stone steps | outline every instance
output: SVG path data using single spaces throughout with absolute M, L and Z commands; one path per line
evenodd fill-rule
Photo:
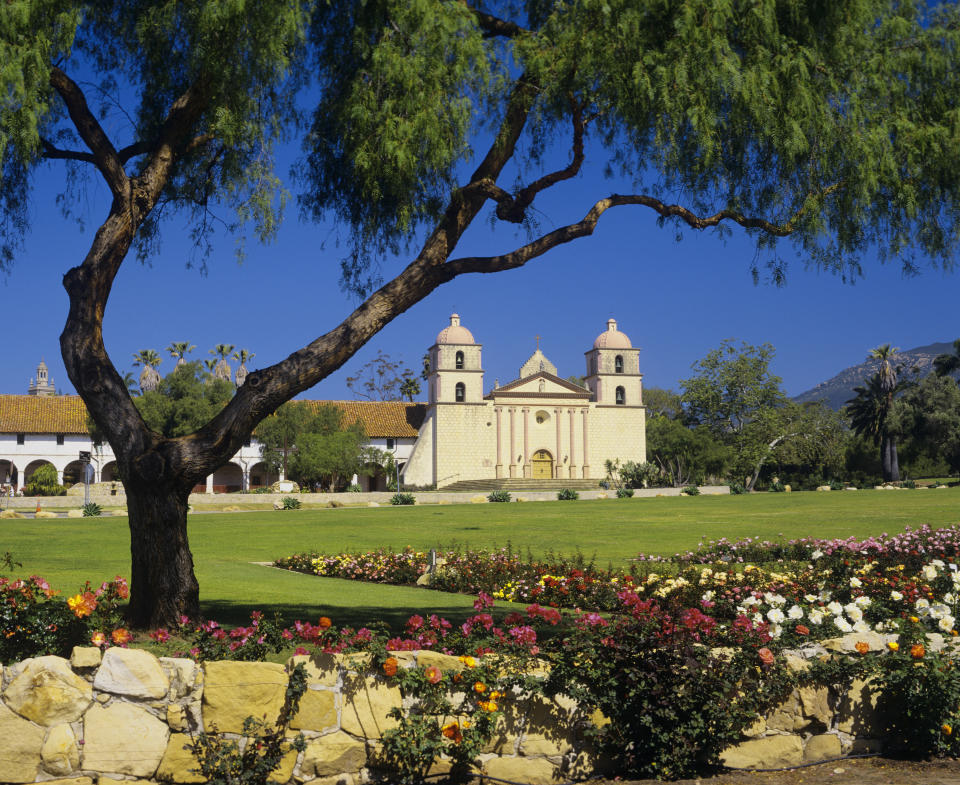
M 599 479 L 541 479 L 519 478 L 502 478 L 498 479 L 469 480 L 460 481 L 444 486 L 441 490 L 445 492 L 465 492 L 503 490 L 512 491 L 545 492 L 558 491 L 566 488 L 574 490 L 597 490 L 599 486 Z

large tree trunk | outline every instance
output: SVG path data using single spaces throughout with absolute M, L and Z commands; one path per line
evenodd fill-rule
M 153 485 L 135 481 L 126 483 L 131 543 L 131 594 L 128 614 L 131 625 L 138 628 L 154 628 L 169 625 L 183 615 L 193 619 L 199 617 L 199 585 L 193 570 L 193 561 L 188 541 L 187 528 L 188 491 L 163 485 Z
M 884 482 L 899 482 L 900 478 L 896 437 L 890 436 L 883 436 L 881 443 L 882 471 Z

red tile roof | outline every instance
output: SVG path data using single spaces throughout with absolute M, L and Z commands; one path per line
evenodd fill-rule
M 86 409 L 81 397 L 73 395 L 51 396 L 7 395 L 0 394 L 0 433 L 44 433 L 87 434 Z M 360 422 L 369 438 L 415 438 L 424 419 L 426 408 L 424 403 L 352 401 L 312 401 L 298 401 L 316 411 L 323 404 L 331 404 L 343 410 L 346 424 Z

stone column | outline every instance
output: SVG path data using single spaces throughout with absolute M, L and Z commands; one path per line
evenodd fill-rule
M 206 479 L 206 493 L 210 494 L 214 494 L 213 478 L 213 474 L 209 474 Z
M 515 420 L 516 411 L 515 407 L 510 407 L 509 412 L 509 477 L 513 478 L 517 476 L 517 468 L 515 455 L 516 451 L 516 425 Z
M 589 459 L 588 436 L 589 407 L 583 409 L 582 427 L 583 455 L 583 479 L 589 478 L 590 474 Z
M 573 408 L 568 408 L 569 422 L 569 474 L 570 478 L 576 478 L 577 474 L 575 460 L 575 413 Z
M 498 479 L 502 478 L 503 474 L 502 447 L 502 425 L 501 421 L 502 407 L 495 407 L 496 429 L 496 456 L 495 477 Z
M 556 423 L 556 446 L 555 469 L 555 478 L 562 478 L 563 464 L 561 455 L 562 451 L 562 434 L 561 411 L 560 407 L 553 410 Z
M 523 420 L 523 438 L 524 442 L 523 449 L 523 478 L 530 478 L 532 474 L 532 467 L 530 462 L 529 441 L 529 407 L 522 408 Z

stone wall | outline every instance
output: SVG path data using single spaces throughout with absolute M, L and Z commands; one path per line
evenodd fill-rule
M 300 754 L 292 749 L 274 776 L 277 784 L 359 785 L 375 778 L 380 738 L 396 722 L 388 717 L 389 709 L 404 704 L 399 690 L 383 677 L 369 673 L 367 655 L 320 655 L 293 657 L 288 663 L 206 662 L 156 656 L 137 649 L 76 647 L 70 660 L 52 656 L 34 658 L 3 668 L 0 710 L 0 784 L 50 782 L 60 785 L 112 785 L 153 782 L 195 783 L 204 781 L 190 770 L 198 765 L 185 748 L 192 732 L 204 730 L 238 738 L 247 715 L 274 720 L 283 702 L 289 668 L 301 661 L 307 667 L 308 689 L 291 724 L 291 734 L 302 731 L 308 744 Z M 801 687 L 746 731 L 744 740 L 723 753 L 723 762 L 732 768 L 776 768 L 882 749 L 882 736 L 868 685 L 858 680 L 843 696 L 821 686 Z M 502 701 L 505 712 L 497 733 L 479 758 L 488 776 L 537 785 L 587 777 L 601 769 L 584 744 L 582 730 L 587 722 L 605 722 L 604 717 L 585 717 L 571 700 L 534 697 Z M 401 667 L 438 667 L 444 671 L 466 667 L 456 658 L 428 651 L 394 653 Z M 788 666 L 799 672 L 809 667 L 808 661 L 788 654 Z M 847 651 L 849 640 L 837 638 L 835 651 Z M 879 649 L 883 640 L 870 641 Z M 435 769 L 444 772 L 442 760 Z
M 398 689 L 382 677 L 371 675 L 361 666 L 370 660 L 361 655 L 321 655 L 294 657 L 286 664 L 235 662 L 205 662 L 156 656 L 138 649 L 76 647 L 70 660 L 52 656 L 34 658 L 3 668 L 0 710 L 0 784 L 50 782 L 60 785 L 113 785 L 142 782 L 196 783 L 204 781 L 191 771 L 197 764 L 185 747 L 192 731 L 213 730 L 237 738 L 247 715 L 275 720 L 284 700 L 288 669 L 297 661 L 307 666 L 308 689 L 291 724 L 291 735 L 302 731 L 307 741 L 304 752 L 291 751 L 275 774 L 276 783 L 316 783 L 320 785 L 356 785 L 372 778 L 381 735 L 396 722 L 387 716 L 390 709 L 403 703 Z M 486 774 L 519 782 L 548 783 L 585 773 L 573 704 L 532 699 L 512 702 L 497 734 L 481 757 Z M 431 651 L 395 653 L 401 665 L 438 666 L 441 670 L 464 669 L 460 660 Z

